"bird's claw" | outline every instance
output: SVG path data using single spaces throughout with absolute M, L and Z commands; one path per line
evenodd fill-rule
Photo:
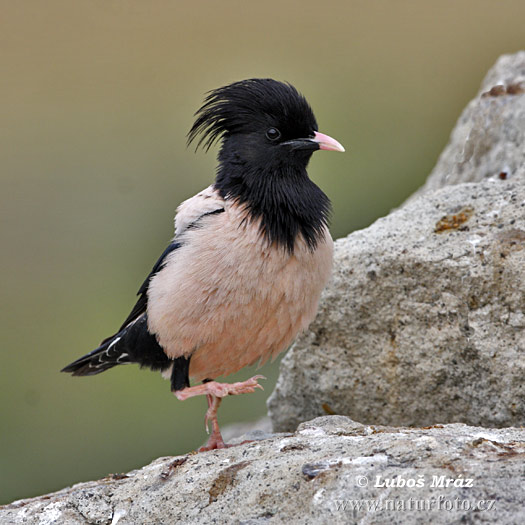
M 225 387 L 223 395 L 219 395 L 215 394 L 219 397 L 224 397 L 227 395 L 237 395 L 247 393 L 251 393 L 255 392 L 255 389 L 258 388 L 264 391 L 264 388 L 258 382 L 259 379 L 266 379 L 266 377 L 261 375 L 257 375 L 245 381 L 231 384 L 219 384 Z

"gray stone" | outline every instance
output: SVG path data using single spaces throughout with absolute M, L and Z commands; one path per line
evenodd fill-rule
M 409 425 L 422 426 L 438 423 L 460 422 L 491 427 L 525 425 L 525 181 L 490 180 L 481 183 L 456 185 L 426 194 L 365 229 L 336 242 L 334 276 L 323 294 L 318 317 L 283 359 L 277 386 L 268 403 L 275 431 L 292 431 L 302 421 L 328 413 L 342 414 L 367 424 Z
M 525 50 L 513 55 L 503 55 L 486 76 L 479 92 L 462 113 L 451 135 L 450 142 L 442 153 L 436 166 L 424 185 L 415 195 L 450 185 L 466 182 L 477 182 L 491 178 L 504 177 L 508 179 L 525 176 Z
M 243 440 L 258 440 L 265 439 L 273 435 L 272 430 L 272 424 L 270 419 L 267 415 L 257 420 L 250 422 L 234 423 L 221 428 L 221 433 L 225 442 L 232 444 L 239 444 Z
M 476 522 L 518 524 L 525 523 L 525 510 L 523 506 L 523 459 L 525 455 L 525 429 L 490 430 L 457 424 L 422 429 L 394 428 L 361 425 L 339 415 L 316 419 L 300 426 L 294 435 L 280 436 L 219 451 L 169 458 L 160 458 L 144 468 L 119 476 L 111 476 L 95 482 L 82 483 L 53 494 L 17 502 L 0 508 L 0 523 L 38 525 L 65 524 L 214 524 L 303 524 L 386 523 L 391 524 Z

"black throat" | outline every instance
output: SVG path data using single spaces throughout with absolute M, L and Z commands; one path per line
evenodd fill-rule
M 324 234 L 324 229 L 327 225 L 331 209 L 329 198 L 308 178 L 306 167 L 303 163 L 283 163 L 279 166 L 251 167 L 237 159 L 225 158 L 222 151 L 219 155 L 219 165 L 215 187 L 223 198 L 236 200 L 240 205 L 245 205 L 252 219 L 260 219 L 261 234 L 268 240 L 269 244 L 275 244 L 293 254 L 296 238 L 301 234 L 309 248 L 313 251 Z

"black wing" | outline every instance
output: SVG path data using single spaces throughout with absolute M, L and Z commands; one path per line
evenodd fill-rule
M 161 270 L 166 263 L 166 259 L 169 254 L 181 246 L 179 242 L 172 241 L 159 258 L 137 293 L 139 299 L 117 333 L 103 340 L 99 347 L 67 366 L 61 371 L 71 373 L 78 376 L 87 375 L 94 375 L 120 364 L 125 364 L 135 362 L 153 369 L 167 369 L 171 362 L 158 343 L 154 334 L 150 333 L 147 326 L 147 291 L 152 277 Z
M 155 370 L 166 370 L 172 367 L 171 380 L 171 385 L 173 392 L 189 386 L 189 367 L 190 357 L 181 356 L 175 359 L 170 359 L 159 344 L 155 335 L 149 332 L 147 316 L 148 290 L 151 279 L 166 265 L 168 255 L 181 246 L 180 242 L 174 240 L 168 246 L 156 263 L 138 291 L 139 299 L 117 333 L 105 339 L 98 348 L 65 367 L 62 371 L 71 373 L 76 376 L 94 375 L 120 364 L 137 363 Z M 220 209 L 204 214 L 186 227 L 185 229 L 199 227 L 198 223 L 205 215 L 220 213 L 225 209 Z
M 128 324 L 136 319 L 141 315 L 146 312 L 147 306 L 147 293 L 149 286 L 149 284 L 154 275 L 162 269 L 166 263 L 166 259 L 168 255 L 181 246 L 180 242 L 172 241 L 164 251 L 139 289 L 137 293 L 139 298 L 132 310 L 118 331 L 120 331 L 128 325 Z
M 120 328 L 119 331 L 126 327 L 130 323 L 147 311 L 147 293 L 152 277 L 161 270 L 166 263 L 166 259 L 168 255 L 181 246 L 180 242 L 173 240 L 167 247 L 153 267 L 150 273 L 138 291 L 139 299 L 126 319 Z M 194 221 L 186 226 L 185 230 L 187 230 L 198 227 L 200 221 L 206 216 L 218 214 L 224 212 L 224 208 L 218 208 L 218 209 L 205 213 L 204 213 Z M 102 342 L 103 344 L 107 339 Z

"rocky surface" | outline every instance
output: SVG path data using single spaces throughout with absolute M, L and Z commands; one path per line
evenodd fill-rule
M 315 524 L 372 523 L 408 524 L 415 523 L 494 523 L 517 524 L 525 521 L 523 502 L 523 463 L 525 456 L 525 429 L 488 430 L 456 424 L 423 429 L 393 428 L 360 425 L 345 417 L 332 416 L 318 419 L 300 426 L 294 435 L 277 436 L 264 440 L 220 451 L 159 459 L 139 470 L 94 482 L 82 483 L 56 493 L 29 500 L 23 500 L 0 508 L 0 522 L 4 525 L 24 523 L 29 525 L 78 524 L 122 525 L 171 523 L 206 524 L 216 523 L 253 525 L 267 523 Z
M 505 87 L 476 98 L 464 112 L 443 155 L 423 191 L 388 216 L 336 243 L 334 277 L 322 296 L 319 317 L 282 360 L 279 382 L 268 403 L 275 430 L 292 431 L 300 422 L 329 413 L 343 414 L 365 423 L 415 426 L 455 422 L 494 427 L 525 425 L 525 94 L 518 89 L 525 77 L 525 52 L 501 58 L 483 83 L 482 94 L 500 82 Z
M 245 435 L 249 435 L 249 439 L 264 439 L 273 435 L 272 430 L 272 424 L 270 419 L 268 416 L 264 416 L 256 421 L 238 423 L 234 423 L 221 428 L 221 433 L 226 443 L 239 444 L 242 440 L 247 439 Z
M 512 55 L 503 55 L 486 76 L 478 93 L 462 113 L 451 135 L 450 141 L 440 157 L 438 163 L 422 188 L 414 196 L 449 185 L 467 182 L 477 182 L 491 178 L 525 178 L 525 51 Z

